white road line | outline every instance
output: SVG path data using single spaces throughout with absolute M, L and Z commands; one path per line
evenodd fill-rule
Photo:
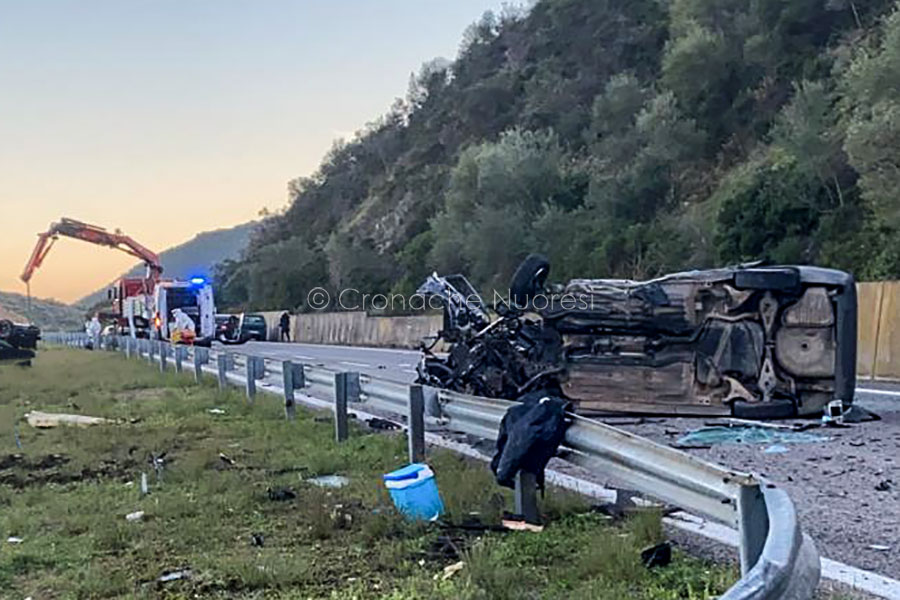
M 896 397 L 900 397 L 900 391 L 895 391 L 885 390 L 866 388 L 856 388 L 856 392 L 868 393 L 871 394 L 892 396 Z
M 316 360 L 316 358 L 312 356 L 302 355 L 296 355 L 297 358 L 305 360 Z
M 362 367 L 371 367 L 371 365 L 367 363 L 362 363 L 350 361 L 340 361 L 341 363 L 349 366 Z
M 398 367 L 403 368 L 407 368 L 412 367 L 412 364 L 410 363 L 400 363 L 399 362 Z
M 413 374 L 417 374 L 419 373 L 415 370 L 411 369 L 403 369 L 402 372 L 407 373 Z

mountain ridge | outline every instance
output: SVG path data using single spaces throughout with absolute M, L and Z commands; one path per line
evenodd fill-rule
M 259 222 L 252 221 L 235 226 L 206 231 L 196 234 L 193 238 L 159 253 L 160 261 L 163 266 L 163 277 L 183 279 L 198 276 L 212 279 L 213 269 L 218 263 L 237 258 L 245 248 L 252 232 Z M 72 305 L 78 307 L 89 308 L 106 298 L 106 290 L 123 277 L 135 277 L 143 275 L 145 268 L 142 264 L 137 264 L 102 288 L 75 301 Z

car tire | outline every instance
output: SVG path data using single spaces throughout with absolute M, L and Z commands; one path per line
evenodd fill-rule
M 542 291 L 549 274 L 550 266 L 549 260 L 541 254 L 529 254 L 519 266 L 513 276 L 510 286 L 510 299 L 512 303 L 520 307 L 527 305 L 534 297 Z
M 11 337 L 15 328 L 13 324 L 10 320 L 4 319 L 0 321 L 0 339 L 7 339 Z

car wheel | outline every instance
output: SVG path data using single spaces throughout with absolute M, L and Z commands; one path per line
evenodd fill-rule
M 535 295 L 541 292 L 549 274 L 550 266 L 549 260 L 541 254 L 529 254 L 519 266 L 513 276 L 510 286 L 510 299 L 516 305 L 521 307 L 527 305 Z
M 4 319 L 0 321 L 0 339 L 8 339 L 12 335 L 14 328 L 13 323 L 8 320 Z

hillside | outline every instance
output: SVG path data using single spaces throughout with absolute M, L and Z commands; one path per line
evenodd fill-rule
M 195 276 L 212 277 L 214 265 L 226 260 L 237 258 L 244 249 L 257 222 L 250 222 L 239 226 L 200 233 L 189 241 L 164 251 L 160 255 L 165 277 L 179 278 L 183 279 Z M 106 290 L 109 286 L 105 287 L 75 302 L 75 306 L 88 307 L 106 298 Z M 144 266 L 139 264 L 121 276 L 142 276 L 145 271 Z
M 411 292 L 428 271 L 464 271 L 479 287 L 503 289 L 518 260 L 535 249 L 551 256 L 554 279 L 576 276 L 650 277 L 664 271 L 758 259 L 819 264 L 845 269 L 867 279 L 900 276 L 900 142 L 900 18 L 892 1 L 816 0 L 737 2 L 730 0 L 538 0 L 529 11 L 507 9 L 499 16 L 487 13 L 466 32 L 456 61 L 433 60 L 412 78 L 407 96 L 350 140 L 336 144 L 313 175 L 290 182 L 289 208 L 262 224 L 242 260 L 228 262 L 217 272 L 221 302 L 260 308 L 303 307 L 308 288 L 323 285 L 334 290 L 351 287 L 370 292 Z
M 20 294 L 0 291 L 0 319 L 7 318 L 16 322 L 26 322 L 31 320 L 44 330 L 80 330 L 84 323 L 84 315 L 82 311 L 74 307 L 52 300 L 32 299 L 30 314 L 28 308 L 28 300 L 26 296 Z

